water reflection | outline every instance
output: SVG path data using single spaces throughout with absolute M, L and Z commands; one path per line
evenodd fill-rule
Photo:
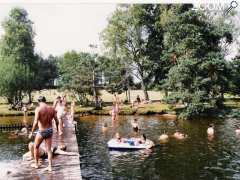
M 135 134 L 132 130 L 131 123 L 133 116 L 120 116 L 119 121 L 112 123 L 110 116 L 105 116 L 99 117 L 91 116 L 80 119 L 78 126 L 78 138 L 81 157 L 81 166 L 83 179 L 174 179 L 220 179 L 233 178 L 238 179 L 240 176 L 240 136 L 236 136 L 235 132 L 235 128 L 239 123 L 237 119 L 223 120 L 186 121 L 178 121 L 171 119 L 163 119 L 159 116 L 140 116 L 138 120 L 142 127 L 140 133 L 145 133 L 149 139 L 153 140 L 157 146 L 150 152 L 145 151 L 125 152 L 108 151 L 106 145 L 108 140 L 112 138 L 117 131 L 124 137 L 131 137 Z M 171 135 L 177 130 L 189 136 L 184 140 L 179 140 L 169 137 L 168 141 L 164 143 L 160 143 L 159 136 L 164 133 Z M 210 123 L 214 123 L 215 127 L 215 135 L 211 138 L 207 136 L 207 128 Z M 104 122 L 108 122 L 108 130 L 103 133 L 102 126 Z

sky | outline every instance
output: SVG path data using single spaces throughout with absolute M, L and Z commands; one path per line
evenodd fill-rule
M 92 2 L 87 3 L 87 0 L 81 3 L 76 3 L 77 0 L 69 0 L 70 2 L 63 0 L 56 0 L 49 3 L 40 1 L 35 3 L 27 2 L 26 0 L 21 3 L 9 3 L 10 1 L 3 2 L 3 0 L 0 0 L 0 23 L 8 16 L 10 10 L 14 7 L 21 7 L 27 10 L 29 17 L 34 23 L 33 27 L 36 34 L 35 39 L 35 52 L 40 53 L 45 57 L 51 54 L 55 56 L 61 55 L 68 51 L 72 50 L 88 52 L 92 52 L 94 51 L 101 54 L 100 42 L 100 34 L 107 25 L 108 21 L 107 20 L 116 8 L 116 4 L 112 3 L 98 3 Z M 221 6 L 217 5 L 210 5 L 204 6 L 205 9 L 213 11 L 221 9 L 225 6 L 229 6 L 229 3 L 222 2 Z M 230 48 L 230 53 L 227 57 L 227 59 L 233 58 L 238 52 L 238 46 L 234 44 Z M 94 50 L 89 47 L 90 44 L 94 44 L 98 45 L 98 48 Z M 0 25 L 0 37 L 4 31 Z M 240 17 L 240 13 L 236 22 L 238 24 Z M 238 6 L 236 9 L 240 10 Z M 199 4 L 195 2 L 196 5 Z M 98 0 L 91 0 L 96 1 Z
M 48 4 L 9 4 L 0 4 L 0 23 L 8 16 L 10 10 L 14 7 L 21 7 L 27 10 L 29 17 L 34 23 L 33 27 L 36 34 L 34 41 L 35 41 L 35 52 L 40 53 L 46 58 L 49 54 L 56 55 L 61 55 L 67 51 L 72 50 L 90 52 L 100 52 L 100 43 L 99 36 L 102 31 L 107 25 L 107 19 L 116 8 L 116 4 L 94 4 L 80 3 L 68 4 L 64 3 Z M 93 50 L 89 46 L 89 44 L 94 44 L 98 45 L 98 49 Z M 4 32 L 0 25 L 0 37 Z

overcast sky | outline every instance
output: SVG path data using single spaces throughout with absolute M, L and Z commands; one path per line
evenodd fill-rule
M 56 55 L 60 55 L 67 51 L 67 50 L 92 51 L 89 47 L 89 44 L 100 44 L 99 35 L 102 30 L 106 27 L 107 23 L 107 19 L 115 9 L 117 5 L 113 4 L 68 4 L 21 4 L 20 5 L 14 4 L 0 4 L 0 22 L 2 22 L 6 16 L 8 16 L 10 10 L 14 7 L 21 7 L 27 10 L 29 14 L 29 18 L 34 22 L 34 29 L 36 34 L 35 38 L 36 52 L 41 52 L 45 57 L 51 54 Z M 0 26 L 0 35 L 2 35 L 4 30 Z
M 35 49 L 37 53 L 42 53 L 45 57 L 51 54 L 56 55 L 60 55 L 64 53 L 69 50 L 85 51 L 92 52 L 91 47 L 90 49 L 89 44 L 97 44 L 98 48 L 100 44 L 99 36 L 102 31 L 107 25 L 107 19 L 112 13 L 116 9 L 116 4 L 110 3 L 102 3 L 100 4 L 94 3 L 36 3 L 14 4 L 5 2 L 7 3 L 0 3 L 0 22 L 4 21 L 4 18 L 8 16 L 10 10 L 14 7 L 21 7 L 27 10 L 29 14 L 29 18 L 34 22 L 34 29 L 36 34 L 35 39 Z M 238 46 L 234 44 L 230 49 L 230 54 L 227 59 L 233 58 L 238 52 Z M 222 7 L 215 5 L 208 5 L 203 8 L 210 10 L 217 10 Z M 0 25 L 0 37 L 3 33 L 3 29 Z M 238 24 L 240 19 L 240 15 L 239 13 L 236 22 Z M 101 52 L 100 47 L 97 52 Z M 224 6 L 229 5 L 227 4 L 222 4 Z M 240 8 L 237 7 L 238 11 Z

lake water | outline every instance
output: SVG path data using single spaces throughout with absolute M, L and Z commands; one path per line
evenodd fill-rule
M 151 151 L 121 152 L 109 151 L 107 147 L 107 141 L 112 138 L 115 133 L 119 131 L 122 136 L 127 137 L 136 136 L 132 130 L 130 123 L 134 117 L 132 116 L 120 116 L 118 122 L 112 123 L 110 116 L 89 116 L 87 117 L 81 117 L 78 124 L 78 130 L 77 134 L 79 147 L 81 156 L 81 167 L 83 179 L 118 179 L 122 180 L 129 179 L 142 179 L 146 180 L 151 179 L 175 180 L 216 179 L 240 179 L 240 136 L 236 136 L 235 131 L 236 125 L 240 124 L 237 119 L 219 120 L 185 121 L 178 121 L 171 119 L 166 120 L 159 116 L 141 116 L 137 117 L 142 128 L 141 132 L 146 134 L 148 138 L 154 141 L 157 146 Z M 182 132 L 187 134 L 188 138 L 184 140 L 178 140 L 171 138 L 165 144 L 160 144 L 158 139 L 160 134 L 165 132 L 170 135 L 174 133 L 177 128 Z M 211 123 L 215 124 L 216 133 L 213 139 L 207 137 L 206 131 L 207 127 Z M 101 129 L 104 122 L 107 122 L 110 127 L 106 133 L 102 133 Z
M 2 174 L 2 175 L 6 173 L 5 171 L 11 169 L 11 167 L 15 165 L 17 161 L 22 159 L 22 155 L 26 152 L 27 152 L 27 145 L 29 141 L 27 137 L 20 137 L 15 135 L 13 130 L 11 131 L 6 131 L 4 132 L 0 131 L 0 174 Z M 32 117 L 30 116 L 26 118 L 20 117 L 22 116 L 19 116 L 15 117 L 0 117 L 0 123 L 3 124 L 17 124 L 27 122 L 31 122 Z M 1 175 L 0 178 L 1 180 Z
M 169 118 L 164 118 L 160 116 L 141 116 L 137 117 L 141 126 L 141 133 L 145 133 L 149 139 L 153 140 L 157 146 L 151 151 L 144 150 L 132 152 L 125 152 L 109 151 L 107 147 L 107 141 L 112 138 L 115 133 L 119 132 L 122 136 L 127 137 L 137 136 L 132 130 L 130 123 L 136 116 L 120 116 L 118 121 L 112 123 L 110 116 L 89 116 L 78 119 L 77 135 L 81 158 L 81 167 L 83 179 L 118 179 L 122 180 L 129 179 L 141 179 L 186 180 L 204 179 L 208 180 L 215 179 L 240 179 L 240 136 L 237 136 L 234 131 L 236 125 L 240 125 L 240 121 L 236 119 L 203 120 L 199 121 L 179 121 Z M 28 138 L 23 138 L 15 137 L 9 132 L 0 132 L 0 173 L 7 167 L 12 164 L 17 160 L 20 160 L 22 156 L 27 150 Z M 168 142 L 161 144 L 158 139 L 160 134 L 165 132 L 170 135 L 174 133 L 177 128 L 182 132 L 188 134 L 187 140 L 177 140 L 171 137 Z M 206 134 L 207 125 L 211 123 L 215 124 L 216 133 L 213 139 L 209 139 Z M 9 123 L 22 121 L 24 117 L 9 117 L 5 118 L 0 118 L 1 122 Z M 109 127 L 108 131 L 104 133 L 101 130 L 104 121 L 108 123 Z M 31 121 L 31 117 L 26 121 Z

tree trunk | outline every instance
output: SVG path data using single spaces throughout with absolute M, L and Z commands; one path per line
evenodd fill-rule
M 7 100 L 8 104 L 13 104 L 13 99 L 8 97 Z
M 144 95 L 144 99 L 148 101 L 149 100 L 149 96 L 147 90 L 147 89 L 142 79 L 141 84 L 141 85 Z
M 32 102 L 31 91 L 28 91 L 28 104 L 31 104 Z M 51 92 L 51 91 L 50 90 L 50 92 Z
M 165 89 L 164 91 L 165 97 L 168 97 L 168 90 Z
M 97 100 L 98 101 L 97 93 L 95 83 L 95 70 L 93 70 L 92 80 L 93 82 L 92 81 L 93 90 L 93 94 L 95 103 L 95 107 L 97 107 L 97 102 L 98 104 Z
M 128 90 L 128 102 L 130 103 L 131 102 L 130 91 L 130 87 Z
M 128 90 L 126 90 L 125 93 L 126 98 L 125 98 L 127 102 L 128 100 Z
M 224 99 L 224 92 L 221 92 L 221 97 L 223 101 Z

